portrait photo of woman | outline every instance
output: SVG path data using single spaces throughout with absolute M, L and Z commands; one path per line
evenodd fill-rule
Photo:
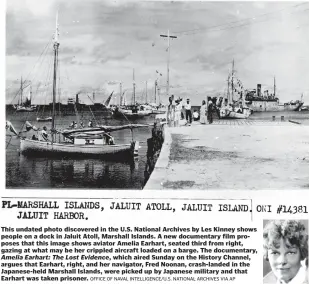
M 302 220 L 272 220 L 264 223 L 263 238 L 264 274 L 263 283 L 284 284 L 308 284 L 308 221 Z

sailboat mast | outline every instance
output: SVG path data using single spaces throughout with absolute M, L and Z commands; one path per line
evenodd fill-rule
M 231 85 L 232 89 L 231 98 L 233 104 L 233 100 L 234 86 L 234 81 L 233 83 L 234 75 L 234 60 L 233 58 L 232 69 L 232 78 Z
M 146 105 L 148 103 L 147 92 L 147 80 L 146 83 Z
M 31 106 L 32 96 L 32 85 L 30 85 L 30 96 L 29 100 L 30 98 L 29 102 L 29 106 Z
M 23 86 L 22 75 L 21 77 L 21 88 L 20 86 L 21 90 L 20 88 L 21 93 L 20 98 L 20 105 L 22 105 L 23 99 Z
M 154 102 L 156 103 L 157 89 L 157 80 L 155 80 L 155 84 L 154 95 Z
M 274 97 L 276 97 L 276 85 L 275 76 L 274 79 Z
M 133 71 L 133 105 L 135 105 L 135 77 L 134 68 Z
M 120 88 L 119 93 L 119 106 L 121 106 L 122 102 L 122 82 L 120 82 L 119 87 Z
M 54 41 L 54 65 L 53 84 L 53 99 L 52 118 L 52 143 L 55 142 L 55 135 L 54 131 L 55 127 L 55 107 L 56 97 L 57 79 L 57 74 L 58 56 L 58 50 L 59 46 L 58 37 L 58 14 L 57 12 L 56 19 L 56 29 Z
M 168 53 L 167 68 L 167 96 L 169 96 L 169 90 L 170 86 L 169 85 L 170 81 L 169 83 L 169 72 L 170 56 L 170 42 L 169 29 L 167 34 L 168 48 Z
M 227 84 L 228 82 L 227 90 L 227 94 L 228 104 L 232 103 L 230 101 L 230 95 L 229 91 L 230 83 L 229 85 L 230 81 L 230 74 L 228 74 Z

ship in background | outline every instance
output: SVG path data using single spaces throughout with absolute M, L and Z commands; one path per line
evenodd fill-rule
M 255 112 L 279 111 L 299 111 L 304 104 L 302 96 L 300 100 L 292 101 L 284 104 L 280 104 L 279 99 L 276 95 L 276 82 L 274 77 L 274 84 L 273 93 L 270 94 L 268 89 L 262 92 L 261 84 L 257 84 L 257 89 L 249 90 L 246 91 L 245 101 L 247 106 L 251 108 Z

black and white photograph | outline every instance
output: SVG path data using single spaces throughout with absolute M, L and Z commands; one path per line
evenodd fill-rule
M 263 269 L 264 276 L 263 283 L 266 284 L 274 283 L 304 284 L 309 283 L 308 280 L 308 220 L 264 220 L 263 243 L 263 254 L 264 258 Z
M 5 35 L 5 97 L 6 141 L 5 145 L 6 189 L 91 189 L 178 190 L 185 189 L 200 190 L 217 189 L 248 190 L 291 189 L 304 190 L 309 188 L 309 89 L 308 85 L 309 67 L 309 2 L 287 1 L 253 2 L 225 1 L 221 2 L 201 1 L 120 1 L 9 0 L 6 4 Z

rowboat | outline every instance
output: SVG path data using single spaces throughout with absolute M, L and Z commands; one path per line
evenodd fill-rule
M 48 122 L 52 121 L 52 117 L 37 117 L 37 119 L 35 119 L 39 122 Z

